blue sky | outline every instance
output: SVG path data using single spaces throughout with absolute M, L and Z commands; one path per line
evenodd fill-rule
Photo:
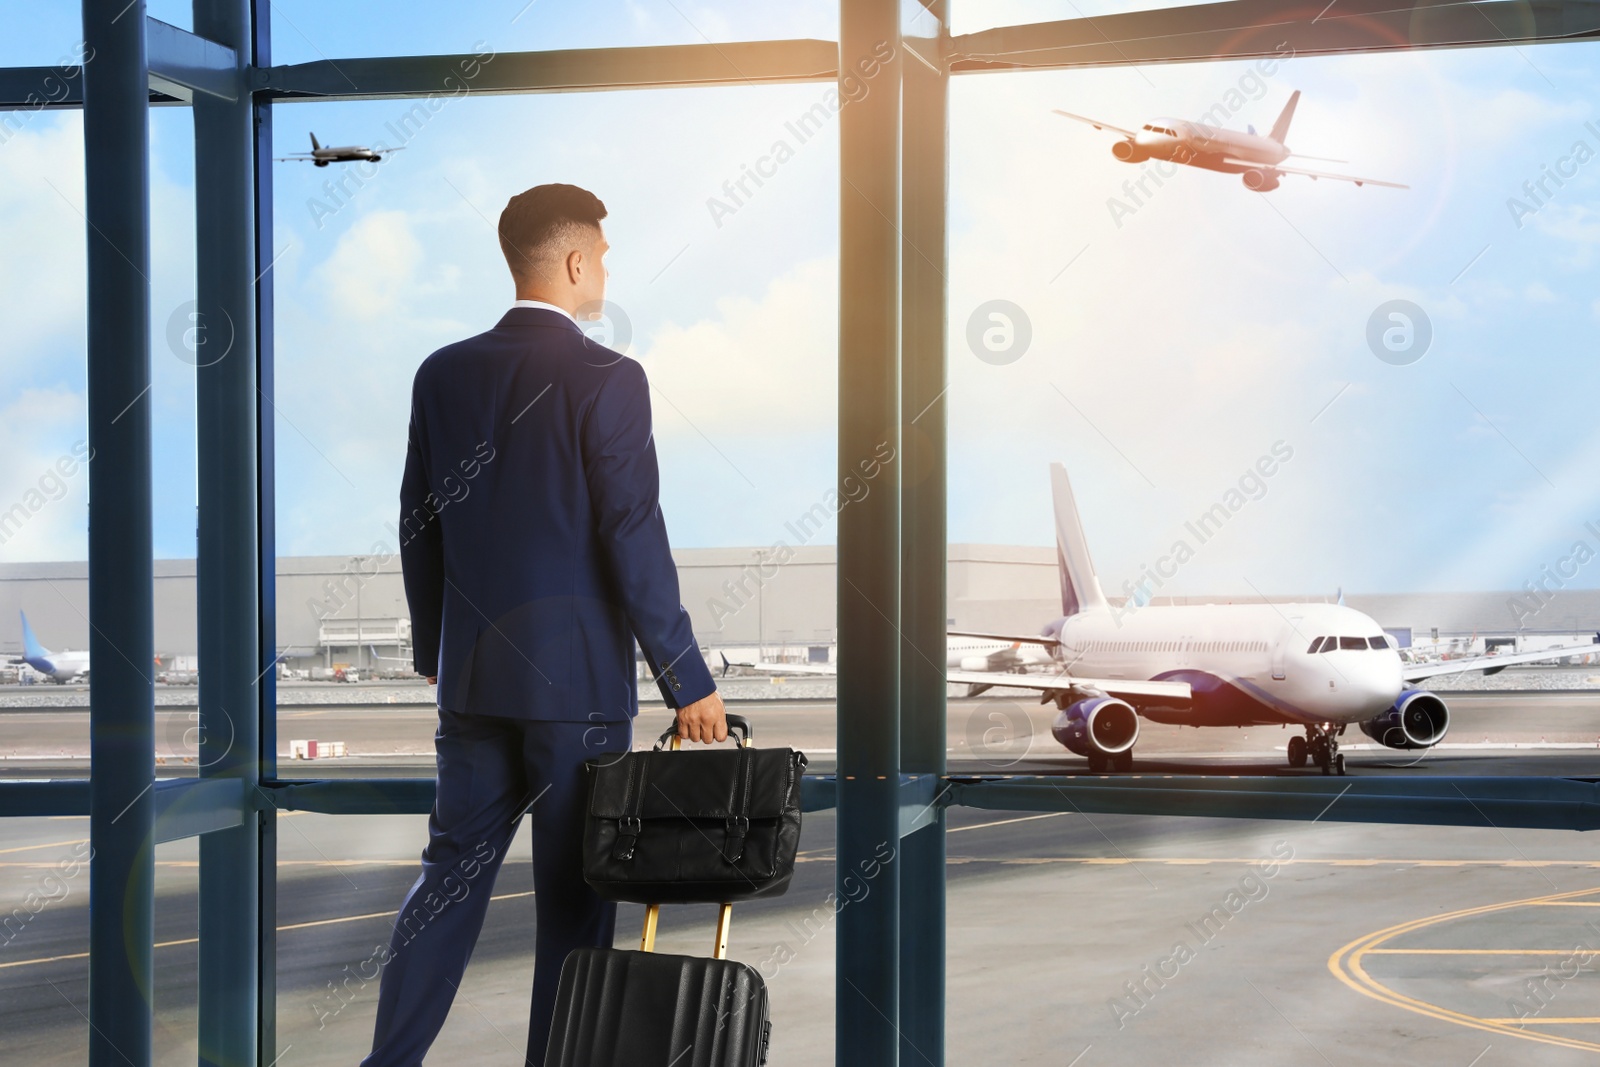
M 951 540 L 1045 545 L 1051 536 L 1046 462 L 1069 464 L 1102 580 L 1113 590 L 1159 558 L 1277 442 L 1293 453 L 1173 580 L 1170 592 L 1226 594 L 1517 588 L 1600 524 L 1600 437 L 1591 414 L 1597 383 L 1596 162 L 1583 165 L 1518 225 L 1506 203 L 1583 140 L 1600 154 L 1593 45 L 1282 61 L 1268 76 L 1244 63 L 961 77 L 952 88 L 950 307 Z M 323 187 L 331 171 L 277 165 L 279 548 L 285 555 L 366 551 L 396 507 L 411 372 L 432 348 L 492 325 L 511 297 L 491 222 L 509 194 L 546 180 L 591 186 L 609 205 L 610 295 L 631 320 L 630 348 L 652 375 L 668 524 L 679 545 L 771 545 L 834 481 L 838 120 L 801 145 L 787 125 L 825 98 L 823 85 L 448 100 L 408 132 L 406 150 L 336 198 Z M 9 507 L 83 433 L 82 156 L 77 116 L 41 113 L 0 146 L 0 274 L 10 321 L 0 381 L 0 499 Z M 452 9 L 429 6 L 277 4 L 278 61 L 395 52 L 594 46 L 833 34 L 831 6 L 538 3 Z M 192 295 L 192 147 L 184 110 L 154 112 L 154 301 L 159 555 L 193 553 L 193 370 L 168 349 L 168 320 Z M 1050 114 L 1058 107 L 1134 127 L 1160 114 L 1193 119 L 1220 102 L 1265 129 L 1294 88 L 1304 92 L 1288 140 L 1296 151 L 1348 160 L 1327 169 L 1407 182 L 1407 191 L 1292 178 L 1263 196 L 1229 176 L 1182 170 L 1115 217 L 1109 204 L 1141 170 L 1112 159 L 1109 135 Z M 279 151 L 302 151 L 312 130 L 325 142 L 392 142 L 409 103 L 281 105 L 275 120 Z M 0 559 L 82 558 L 84 484 L 81 478 L 0 549 Z M 1432 346 L 1410 366 L 1379 361 L 1365 339 L 1373 310 L 1396 298 L 1421 306 L 1432 325 Z M 1033 337 L 1022 357 L 1002 366 L 979 359 L 967 345 L 968 316 L 995 298 L 1023 308 Z M 30 8 L 21 31 L 0 43 L 0 63 L 52 63 L 76 42 L 72 18 Z M 707 204 L 783 139 L 795 150 L 770 179 L 720 220 Z M 1072 15 L 1067 3 L 992 4 L 959 30 Z M 151 12 L 182 25 L 187 5 L 161 4 Z M 1595 562 L 1573 584 L 1595 585 Z

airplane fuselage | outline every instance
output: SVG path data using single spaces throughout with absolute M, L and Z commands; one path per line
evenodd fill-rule
M 21 659 L 30 667 L 57 682 L 70 682 L 86 675 L 89 670 L 89 653 L 85 651 L 65 651 L 43 655 L 26 655 Z
M 370 161 L 379 162 L 382 158 L 381 154 L 363 146 L 348 146 L 344 147 L 323 148 L 315 150 L 310 154 L 313 161 L 319 164 L 338 162 Z
M 947 638 L 947 668 L 974 671 L 1018 671 L 1034 666 L 1050 666 L 1052 657 L 1041 646 L 1024 643 L 951 636 Z
M 1141 714 L 1155 721 L 1200 726 L 1343 724 L 1367 721 L 1391 708 L 1404 688 L 1398 650 L 1374 620 L 1353 608 L 1328 604 L 1232 604 L 1217 605 L 1147 606 L 1129 611 L 1104 607 L 1057 619 L 1045 631 L 1060 640 L 1055 653 L 1060 667 L 1078 676 L 1110 679 L 1187 681 L 1193 694 L 1190 702 L 1164 702 L 1150 697 L 1132 700 Z M 1348 638 L 1332 651 L 1309 651 L 1325 637 Z
M 1225 129 L 1180 119 L 1158 118 L 1148 123 L 1129 140 L 1119 142 L 1113 153 L 1124 162 L 1135 163 L 1154 158 L 1226 173 L 1239 173 L 1257 167 L 1267 170 L 1285 160 L 1291 154 L 1287 147 L 1267 136 Z

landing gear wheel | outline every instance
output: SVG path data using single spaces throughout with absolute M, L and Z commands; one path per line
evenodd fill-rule
M 1334 758 L 1334 770 L 1337 775 L 1342 776 L 1346 776 L 1346 763 L 1344 754 L 1338 752 Z
M 1303 768 L 1307 764 L 1308 748 L 1305 737 L 1296 735 L 1289 739 L 1287 749 L 1287 758 L 1289 766 L 1296 768 Z
M 1111 766 L 1114 771 L 1121 772 L 1130 772 L 1133 768 L 1133 759 L 1132 750 L 1128 749 L 1111 757 Z
M 1320 762 L 1319 764 L 1321 772 L 1325 777 L 1331 774 L 1331 768 L 1329 762 Z
M 1110 768 L 1110 759 L 1107 755 L 1097 752 L 1092 752 L 1087 758 L 1089 771 L 1094 774 L 1105 774 Z

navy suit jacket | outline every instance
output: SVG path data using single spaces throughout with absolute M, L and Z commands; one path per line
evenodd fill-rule
M 407 460 L 401 490 L 400 554 L 412 622 L 415 670 L 438 678 L 438 706 L 449 711 L 526 719 L 616 721 L 637 714 L 635 638 L 669 707 L 684 707 L 716 689 L 683 606 L 658 496 L 659 482 L 647 379 L 639 363 L 594 342 L 563 314 L 541 308 L 512 308 L 492 330 L 436 351 L 420 365 L 414 380 Z

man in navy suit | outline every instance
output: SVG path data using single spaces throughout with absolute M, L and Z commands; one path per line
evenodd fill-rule
M 401 499 L 400 546 L 418 672 L 438 684 L 437 792 L 420 874 L 401 908 L 383 964 L 373 1047 L 362 1067 L 416 1067 L 443 1025 L 481 928 L 500 864 L 525 811 L 531 812 L 537 932 L 527 1065 L 543 1064 L 561 965 L 572 948 L 612 944 L 616 905 L 599 899 L 581 877 L 584 759 L 630 748 L 637 705 L 635 640 L 685 740 L 726 740 L 725 712 L 684 610 L 658 497 L 659 480 L 646 375 L 638 363 L 590 340 L 576 323 L 597 313 L 604 299 L 605 207 L 593 194 L 571 185 L 540 185 L 510 199 L 499 221 L 500 241 L 515 283 L 516 302 L 492 330 L 433 352 L 416 371 Z

